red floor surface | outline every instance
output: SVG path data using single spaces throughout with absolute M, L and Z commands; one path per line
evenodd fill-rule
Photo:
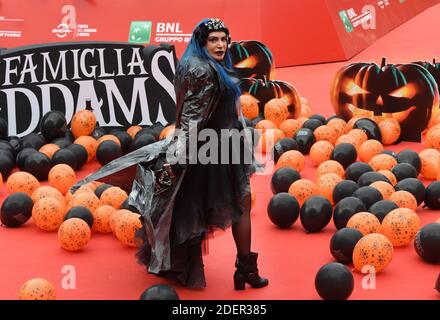
M 0 284 L 0 299 L 16 299 L 21 285 L 31 278 L 44 277 L 55 285 L 58 299 L 137 299 L 142 291 L 153 284 L 162 283 L 173 284 L 145 273 L 143 268 L 135 263 L 134 250 L 125 247 L 111 235 L 94 234 L 89 244 L 83 251 L 76 253 L 67 252 L 59 247 L 56 233 L 41 232 L 30 220 L 22 228 L 14 229 L 0 228 Z M 270 175 L 253 177 L 252 186 L 258 197 L 252 213 L 253 233 L 253 250 L 260 252 L 259 267 L 262 274 L 270 279 L 270 285 L 262 289 L 248 289 L 243 292 L 234 292 L 232 278 L 234 270 L 235 248 L 230 230 L 217 235 L 209 244 L 210 254 L 204 257 L 207 280 L 207 288 L 203 290 L 190 290 L 176 286 L 181 299 L 319 299 L 314 287 L 315 274 L 323 264 L 333 261 L 329 248 L 329 241 L 335 229 L 332 222 L 321 232 L 316 234 L 306 234 L 298 221 L 289 230 L 280 230 L 271 224 L 266 213 L 267 204 L 271 196 L 269 183 Z M 354 271 L 355 289 L 350 299 L 438 299 L 439 296 L 433 288 L 440 268 L 422 261 L 415 252 L 413 245 L 402 248 L 396 248 L 393 260 L 385 270 L 376 276 L 376 289 L 362 289 L 363 274 Z M 390 63 L 408 62 L 416 60 L 430 60 L 440 57 L 440 31 L 436 27 L 440 11 L 439 4 L 396 29 L 350 61 L 374 61 L 378 63 L 384 55 Z M 302 95 L 310 100 L 314 111 L 328 116 L 333 113 L 329 100 L 330 83 L 337 70 L 347 62 L 277 69 L 276 79 L 288 81 L 295 85 Z M 418 212 L 423 225 L 434 221 L 440 217 L 440 213 L 419 208 Z M 76 289 L 62 289 L 62 279 L 68 273 L 72 276 L 73 269 L 76 277 Z M 423 145 L 406 143 L 388 148 L 397 151 L 408 148 L 418 151 L 423 149 Z M 309 160 L 301 176 L 314 180 L 314 169 Z M 77 176 L 81 178 L 99 167 L 95 162 L 86 166 Z M 0 192 L 1 202 L 8 193 L 3 186 Z M 299 44 L 298 50 L 308 50 Z

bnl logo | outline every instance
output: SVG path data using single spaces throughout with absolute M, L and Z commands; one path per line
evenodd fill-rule
M 152 22 L 150 21 L 132 21 L 131 24 L 128 42 L 137 44 L 141 44 L 150 43 L 151 34 L 152 26 Z

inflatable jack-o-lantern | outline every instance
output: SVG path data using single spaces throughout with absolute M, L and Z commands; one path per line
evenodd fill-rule
M 248 94 L 256 98 L 259 106 L 259 112 L 260 116 L 264 116 L 264 107 L 267 102 L 275 98 L 284 99 L 288 105 L 289 118 L 298 118 L 301 111 L 301 101 L 299 93 L 292 85 L 285 81 L 271 80 L 267 81 L 253 78 L 244 78 L 238 83 L 243 94 Z
M 267 79 L 271 80 L 274 79 L 275 71 L 275 66 L 272 54 L 266 45 L 258 41 L 242 41 L 231 43 L 230 48 L 231 60 L 236 73 L 239 78 L 250 78 Z
M 426 69 L 416 64 L 408 64 L 386 65 L 383 58 L 381 67 L 373 63 L 355 63 L 344 67 L 337 73 L 332 86 L 331 99 L 335 112 L 346 120 L 354 116 L 368 117 L 377 120 L 385 118 L 394 118 L 401 124 L 401 139 L 408 141 L 421 141 L 421 133 L 427 126 L 430 120 L 436 117 L 439 106 L 439 92 L 434 79 Z

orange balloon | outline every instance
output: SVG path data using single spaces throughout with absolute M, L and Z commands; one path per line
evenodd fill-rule
M 83 249 L 88 243 L 91 237 L 91 231 L 87 223 L 83 220 L 79 218 L 70 218 L 63 222 L 60 227 L 58 231 L 58 240 L 62 248 L 68 251 L 77 251 Z
M 371 159 L 368 163 L 373 169 L 374 171 L 385 170 L 391 170 L 396 164 L 397 166 L 397 160 L 393 157 L 391 155 L 385 154 L 379 154 L 371 158 Z
M 115 209 L 119 209 L 124 201 L 128 198 L 128 194 L 122 189 L 114 186 L 114 187 L 107 188 L 101 195 L 100 199 L 103 206 L 104 205 L 109 205 L 115 208 Z
M 335 118 L 333 119 L 331 119 L 327 124 L 327 126 L 332 127 L 336 132 L 337 137 L 339 137 L 343 135 L 348 133 L 351 128 L 348 125 L 343 119 Z
M 301 106 L 300 117 L 309 118 L 313 113 L 313 112 L 310 106 L 306 104 L 302 104 Z
M 55 188 L 60 191 L 64 195 L 76 182 L 76 176 L 75 172 L 69 165 L 63 164 L 57 164 L 49 170 L 48 179 L 49 185 Z
M 115 234 L 116 230 L 116 225 L 118 224 L 118 220 L 119 220 L 121 216 L 127 213 L 133 214 L 134 213 L 126 209 L 121 209 L 119 210 L 118 210 L 113 213 L 112 214 L 110 218 L 110 228 L 113 234 Z
M 352 129 L 348 132 L 348 136 L 349 135 L 353 136 L 356 140 L 357 141 L 357 145 L 359 145 L 359 146 L 363 143 L 368 140 L 368 137 L 366 133 L 361 129 Z
M 285 100 L 277 98 L 275 98 L 270 100 L 265 104 L 264 109 L 264 115 L 265 119 L 269 120 L 276 124 L 278 126 L 284 121 L 288 119 L 289 114 L 288 109 L 288 105 Z
M 66 204 L 65 199 L 61 192 L 55 188 L 50 186 L 40 186 L 33 192 L 31 197 L 34 203 L 35 203 L 39 200 L 48 197 L 53 198 L 57 200 L 64 205 Z
M 137 125 L 132 125 L 134 126 L 130 126 L 126 131 L 130 136 L 133 140 L 135 137 L 137 132 L 141 130 L 142 128 L 141 126 Z
M 314 130 L 314 135 L 317 141 L 319 141 L 324 140 L 329 142 L 333 145 L 335 144 L 338 137 L 336 131 L 331 127 L 326 125 L 322 125 Z
M 74 142 L 75 144 L 79 144 L 83 146 L 86 150 L 88 154 L 88 157 L 87 161 L 89 162 L 95 158 L 96 154 L 96 150 L 98 145 L 97 140 L 90 136 L 79 136 Z
M 352 128 L 353 130 L 353 127 L 356 121 L 362 118 L 365 118 L 361 116 L 355 116 L 351 118 L 347 123 L 350 129 L 349 132 Z
M 390 181 L 392 186 L 395 186 L 397 184 L 397 180 L 394 174 L 389 170 L 379 170 L 377 172 L 385 176 Z
M 97 146 L 98 146 L 104 141 L 112 141 L 116 143 L 116 144 L 120 146 L 120 140 L 115 136 L 111 134 L 107 134 L 105 135 L 104 135 L 97 140 Z
M 421 160 L 421 174 L 424 178 L 433 180 L 436 179 L 439 173 L 440 163 L 440 153 L 438 150 L 434 149 L 430 148 L 432 149 L 426 149 L 419 153 L 419 156 Z
M 319 194 L 320 194 L 329 200 L 332 205 L 334 205 L 333 195 L 333 191 L 334 187 L 343 179 L 340 176 L 334 173 L 329 173 L 323 175 L 319 177 L 318 182 L 318 190 Z
M 386 268 L 392 260 L 394 251 L 392 242 L 384 235 L 376 233 L 372 233 L 365 236 L 358 241 L 353 250 L 353 264 L 356 269 L 361 272 L 372 271 L 379 272 Z
M 378 141 L 374 139 L 370 139 L 361 144 L 361 145 L 358 151 L 359 157 L 361 161 L 366 162 L 368 163 L 373 157 L 379 154 L 383 151 L 383 147 L 381 143 Z
M 251 120 L 252 119 L 256 118 L 259 114 L 259 109 L 257 100 L 252 96 L 248 94 L 245 94 L 240 96 L 240 102 L 242 110 L 244 117 L 245 117 Z
M 92 228 L 93 231 L 96 231 L 100 233 L 111 233 L 110 221 L 113 213 L 116 212 L 116 209 L 109 205 L 103 205 L 96 209 L 94 213 L 93 212 L 94 222 Z
M 19 300 L 56 300 L 56 293 L 55 288 L 52 283 L 51 283 L 45 279 L 39 278 L 35 278 L 27 281 L 20 287 L 19 294 Z
M 346 226 L 349 228 L 353 228 L 359 230 L 364 236 L 368 234 L 379 233 L 381 224 L 377 217 L 371 213 L 367 212 L 359 212 L 350 217 L 348 221 Z
M 258 149 L 262 151 L 263 153 L 270 152 L 271 152 L 274 146 L 277 142 L 285 137 L 283 131 L 282 131 L 278 129 L 267 129 L 266 131 L 262 133 L 260 139 L 258 143 Z
M 87 110 L 83 109 L 75 113 L 72 119 L 71 124 L 71 130 L 74 137 L 87 136 L 93 133 L 95 129 L 96 125 L 96 117 L 92 111 Z
M 46 144 L 42 146 L 38 151 L 44 154 L 49 158 L 52 159 L 52 157 L 56 151 L 57 151 L 61 148 L 58 145 L 54 144 Z
M 397 191 L 391 195 L 388 199 L 389 200 L 395 203 L 398 207 L 403 208 L 407 208 L 416 211 L 418 204 L 417 206 L 417 201 L 413 194 L 407 191 L 402 190 L 398 191 Z
M 338 162 L 334 160 L 329 160 L 322 162 L 318 167 L 316 171 L 316 178 L 319 179 L 319 177 L 325 174 L 330 173 L 334 173 L 338 175 L 342 178 L 344 177 L 345 173 L 345 171 L 342 165 Z
M 351 136 L 353 135 L 343 134 L 345 135 L 342 135 L 336 140 L 335 145 L 337 145 L 343 143 L 348 143 L 353 145 L 356 149 L 357 150 L 359 149 L 360 145 L 355 137 Z
M 34 204 L 32 211 L 32 218 L 36 225 L 41 229 L 45 231 L 52 231 L 57 230 L 63 221 L 65 213 L 65 206 L 59 201 L 55 199 L 47 197 L 39 200 Z
M 300 172 L 304 169 L 305 165 L 305 160 L 304 155 L 300 152 L 296 150 L 290 150 L 283 153 L 278 160 L 277 165 L 279 167 L 290 167 Z
M 300 117 L 296 119 L 300 124 L 300 129 L 304 123 L 304 122 L 308 120 L 308 117 Z
M 379 191 L 382 195 L 384 200 L 388 199 L 395 191 L 394 187 L 391 184 L 384 181 L 376 181 L 369 185 L 372 187 L 373 187 Z
M 165 139 L 170 136 L 174 134 L 175 130 L 175 125 L 169 125 L 162 129 L 162 130 L 159 136 L 160 141 L 161 140 Z
M 323 140 L 322 141 L 318 141 L 313 144 L 310 150 L 309 154 L 310 158 L 312 161 L 312 163 L 315 167 L 318 166 L 325 161 L 330 160 L 331 155 L 334 149 L 334 147 L 330 142 Z
M 130 247 L 136 247 L 135 238 L 135 234 L 136 230 L 140 229 L 142 226 L 140 219 L 139 220 L 140 215 L 135 213 L 129 212 L 131 213 L 125 213 L 120 216 L 116 221 L 115 230 L 115 234 L 116 238 L 126 245 Z
M 268 120 L 265 119 L 260 121 L 255 125 L 255 129 L 260 130 L 264 133 L 266 130 L 271 129 L 277 129 L 277 125 L 272 121 Z
M 425 146 L 426 146 L 429 148 L 433 148 L 437 150 L 440 150 L 440 126 L 436 126 L 428 130 L 425 136 L 424 141 Z
M 84 185 L 86 187 L 87 187 L 94 192 L 96 189 L 98 187 L 104 183 L 97 181 L 93 181 L 91 182 L 90 182 Z
M 300 206 L 302 206 L 305 201 L 312 196 L 317 195 L 318 193 L 317 187 L 314 183 L 309 180 L 303 179 L 299 179 L 291 184 L 288 191 L 289 194 L 296 198 Z
M 288 137 L 292 138 L 295 134 L 301 127 L 302 126 L 300 122 L 296 119 L 287 119 L 280 124 L 279 129 L 283 132 L 286 137 Z
M 389 212 L 385 217 L 382 222 L 381 229 L 381 233 L 387 237 L 391 241 L 394 246 L 403 246 L 408 244 L 413 241 L 416 235 L 420 228 L 420 219 L 418 215 L 412 210 L 407 208 L 398 208 Z
M 378 126 L 380 130 L 382 138 L 382 143 L 386 145 L 390 145 L 396 142 L 400 137 L 401 132 L 401 128 L 399 123 L 396 119 L 392 118 L 388 118 L 388 119 L 381 120 L 378 124 Z
M 40 182 L 31 174 L 27 172 L 20 171 L 12 174 L 7 178 L 6 185 L 7 189 L 10 194 L 17 192 L 23 192 L 31 196 L 34 191 L 40 186 Z
M 82 193 L 74 194 L 69 204 L 69 209 L 76 206 L 82 206 L 87 208 L 93 213 L 101 206 L 101 202 L 96 195 L 92 192 L 93 193 L 87 192 L 80 192 Z

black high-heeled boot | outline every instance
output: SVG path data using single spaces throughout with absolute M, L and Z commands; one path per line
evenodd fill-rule
M 248 255 L 237 255 L 237 259 L 235 265 L 237 269 L 234 274 L 234 286 L 235 290 L 245 290 L 245 283 L 248 283 L 251 287 L 255 288 L 259 288 L 264 287 L 268 285 L 268 279 L 263 278 L 259 276 L 258 271 L 257 264 L 257 260 L 258 254 L 252 252 Z

